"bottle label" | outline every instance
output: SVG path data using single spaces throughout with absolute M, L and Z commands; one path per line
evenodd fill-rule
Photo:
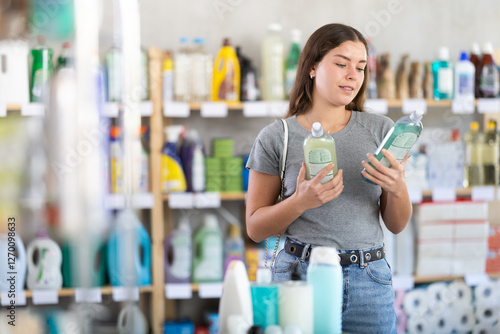
M 458 78 L 458 82 L 457 93 L 460 95 L 469 95 L 474 94 L 474 86 L 473 88 L 474 82 L 474 76 L 470 74 L 465 73 L 461 73 Z
M 115 156 L 111 158 L 111 188 L 113 193 L 122 193 L 124 189 L 123 188 L 123 161 Z
M 438 89 L 441 94 L 452 94 L 453 90 L 453 70 L 450 68 L 439 68 L 438 71 Z
M 173 261 L 171 269 L 172 274 L 176 277 L 180 279 L 184 279 L 190 277 L 192 252 L 190 246 L 190 238 L 187 236 L 179 236 L 172 242 L 174 251 L 173 256 Z
M 500 88 L 498 69 L 494 66 L 485 66 L 482 71 L 480 81 L 480 91 L 483 97 L 495 97 L 498 95 Z
M 43 69 L 37 69 L 34 75 L 33 82 L 32 95 L 38 99 L 42 97 L 42 93 L 44 84 L 44 73 Z
M 332 163 L 332 157 L 330 152 L 326 149 L 322 148 L 313 149 L 309 152 L 308 161 L 309 159 L 310 175 L 311 179 L 315 177 L 320 171 Z M 324 178 L 321 183 L 327 182 L 333 179 L 333 171 L 330 171 Z
M 418 137 L 415 133 L 404 133 L 397 136 L 393 141 L 388 150 L 399 162 L 401 162 L 415 142 L 417 141 Z M 391 167 L 390 162 L 384 157 L 380 160 L 383 165 L 387 167 Z

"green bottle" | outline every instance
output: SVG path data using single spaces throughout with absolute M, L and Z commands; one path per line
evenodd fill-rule
M 325 176 L 321 182 L 323 184 L 333 179 L 333 177 L 338 173 L 335 141 L 332 136 L 324 132 L 320 122 L 315 122 L 312 126 L 311 132 L 307 138 L 303 142 L 304 155 L 306 166 L 306 178 L 309 180 L 313 178 L 323 169 L 332 163 L 335 165 L 334 169 Z
M 398 162 L 402 161 L 411 148 L 415 143 L 420 135 L 423 128 L 421 121 L 424 111 L 418 110 L 412 113 L 411 115 L 400 118 L 393 126 L 386 135 L 374 154 L 375 158 L 379 160 L 383 165 L 390 168 L 391 166 L 390 162 L 386 159 L 382 152 L 382 149 L 386 149 L 396 158 Z M 373 183 L 367 179 L 363 176 L 366 181 Z
M 291 31 L 292 38 L 292 42 L 290 50 L 288 54 L 286 62 L 285 77 L 285 81 L 287 97 L 289 97 L 296 77 L 298 62 L 300 56 L 301 50 L 299 45 L 301 37 L 301 31 L 296 29 Z
M 484 134 L 479 129 L 479 122 L 470 122 L 470 131 L 466 133 L 464 137 L 465 149 L 465 163 L 464 180 L 463 187 L 479 186 L 484 184 L 483 154 Z
M 45 38 L 42 36 L 38 36 L 38 44 L 30 51 L 33 59 L 32 66 L 30 93 L 30 102 L 43 102 L 44 97 L 49 87 L 49 82 L 53 72 L 52 55 L 52 50 L 45 45 Z
M 499 181 L 499 161 L 500 139 L 495 121 L 488 121 L 488 129 L 484 135 L 483 158 L 484 180 L 484 185 L 498 185 Z

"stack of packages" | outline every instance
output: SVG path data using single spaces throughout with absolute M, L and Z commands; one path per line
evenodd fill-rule
M 234 141 L 231 139 L 215 139 L 213 142 L 213 157 L 206 157 L 206 168 L 207 190 L 209 192 L 241 192 L 243 185 L 242 177 L 243 159 L 240 157 L 235 157 L 233 154 Z
M 488 214 L 488 204 L 484 202 L 462 201 L 464 202 L 440 203 L 424 203 L 420 205 L 416 213 L 417 239 L 416 276 L 422 277 L 439 276 L 460 276 L 468 274 L 484 273 L 486 268 L 486 260 L 488 248 L 488 235 L 489 231 Z
M 486 272 L 490 274 L 500 274 L 500 206 L 496 205 L 490 205 L 489 208 L 490 225 L 488 241 L 488 252 L 486 266 Z

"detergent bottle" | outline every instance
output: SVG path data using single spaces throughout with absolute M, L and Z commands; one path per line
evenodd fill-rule
M 195 129 L 191 129 L 186 132 L 185 139 L 180 150 L 180 156 L 187 183 L 187 190 L 190 192 L 203 192 L 205 189 L 205 156 L 203 143 L 200 138 L 198 133 Z
M 61 272 L 62 256 L 61 250 L 55 241 L 51 240 L 45 229 L 40 229 L 35 238 L 30 243 L 27 249 L 27 265 L 28 269 L 27 284 L 28 289 L 33 290 L 41 290 L 45 289 L 54 290 L 58 290 L 62 288 L 62 274 Z
M 63 260 L 62 264 L 63 286 L 68 288 L 83 287 L 83 280 L 78 274 L 78 264 L 76 256 L 78 250 L 76 245 L 68 240 L 62 244 L 62 254 Z M 106 259 L 106 247 L 103 241 L 98 237 L 94 236 L 92 243 L 91 241 L 90 249 L 85 249 L 85 251 L 89 253 L 92 259 L 92 265 L 89 273 L 84 273 L 90 275 L 90 286 L 97 287 L 105 285 Z
M 190 223 L 187 217 L 183 216 L 180 221 L 178 227 L 167 239 L 164 246 L 165 254 L 165 283 L 189 283 L 191 275 L 192 255 L 192 244 Z
M 177 153 L 177 143 L 181 132 L 186 127 L 179 125 L 166 126 L 165 131 L 167 141 L 162 150 L 161 165 L 161 188 L 163 193 L 178 192 L 183 192 L 187 190 L 186 178 L 183 169 L 181 160 Z
M 13 275 L 7 273 L 12 272 L 16 272 L 15 279 L 15 291 L 23 291 L 26 278 L 27 264 L 25 247 L 22 240 L 19 236 L 8 236 L 8 234 L 0 234 L 0 251 L 5 255 L 0 257 L 0 292 L 8 292 L 11 287 L 11 283 L 9 280 Z
M 203 224 L 196 232 L 194 236 L 194 241 L 193 272 L 192 279 L 193 283 L 221 282 L 223 278 L 223 242 L 221 233 L 216 216 L 212 214 L 207 214 L 204 218 Z
M 108 272 L 111 284 L 114 286 L 139 286 L 151 284 L 151 243 L 150 238 L 146 230 L 131 209 L 127 209 L 118 214 L 115 224 L 109 238 L 107 250 Z M 142 247 L 142 258 L 139 254 Z
M 149 333 L 149 326 L 147 321 L 145 317 L 138 307 L 135 303 L 129 302 L 120 312 L 118 318 L 117 325 L 119 334 L 144 334 Z
M 225 38 L 223 42 L 223 46 L 220 50 L 214 62 L 212 98 L 213 101 L 238 102 L 240 101 L 240 67 L 235 49 L 231 46 L 229 38 Z

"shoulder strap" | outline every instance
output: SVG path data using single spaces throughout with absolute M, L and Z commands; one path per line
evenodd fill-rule
M 288 139 L 288 127 L 287 123 L 285 119 L 281 119 L 282 122 L 284 127 L 284 134 L 283 145 L 284 143 L 282 156 L 281 171 L 280 177 L 281 179 L 282 184 L 283 182 L 285 169 L 287 153 Z M 280 194 L 283 195 L 285 194 Z

